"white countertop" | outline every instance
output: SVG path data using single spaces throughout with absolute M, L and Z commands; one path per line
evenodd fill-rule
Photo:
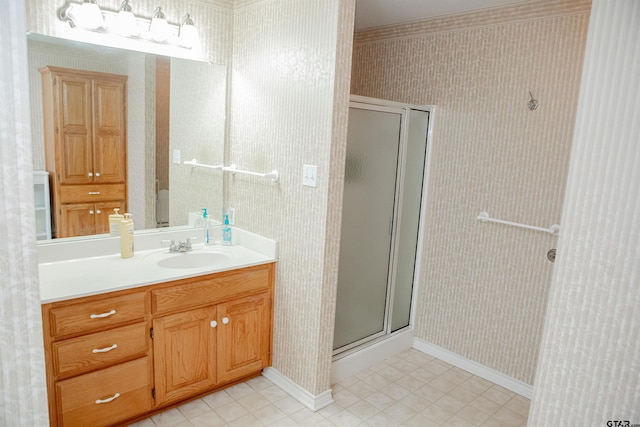
M 229 246 L 194 244 L 191 252 L 170 254 L 167 247 L 137 251 L 132 258 L 121 258 L 119 253 L 100 254 L 99 256 L 64 259 L 57 258 L 50 262 L 44 257 L 45 262 L 40 262 L 39 267 L 41 304 L 48 303 L 170 281 L 263 264 L 276 261 L 277 249 L 276 242 L 247 233 L 236 240 L 245 240 L 246 245 L 236 244 Z M 169 258 L 212 253 L 220 254 L 215 263 L 204 267 L 182 268 L 168 268 L 158 265 L 159 261 Z M 113 246 L 113 242 L 106 242 L 108 246 Z

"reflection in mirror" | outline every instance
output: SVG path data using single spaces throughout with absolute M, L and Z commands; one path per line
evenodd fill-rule
M 195 158 L 201 163 L 222 164 L 224 156 L 226 91 L 226 66 L 173 58 L 165 58 L 143 53 L 91 45 L 48 37 L 30 35 L 28 40 L 31 118 L 33 149 L 33 171 L 46 171 L 43 122 L 42 81 L 38 69 L 48 65 L 74 69 L 127 75 L 127 210 L 132 213 L 136 230 L 190 225 L 195 217 L 189 212 L 200 212 L 205 206 L 215 220 L 222 213 L 222 171 L 184 166 L 183 161 Z

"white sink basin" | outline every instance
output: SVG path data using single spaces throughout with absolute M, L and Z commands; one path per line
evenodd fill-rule
M 227 254 L 206 251 L 208 252 L 196 252 L 174 253 L 169 254 L 165 253 L 161 257 L 157 262 L 158 267 L 178 269 L 201 268 L 224 264 L 229 262 L 230 258 Z

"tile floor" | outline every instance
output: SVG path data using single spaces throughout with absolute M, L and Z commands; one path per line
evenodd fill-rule
M 258 377 L 135 423 L 131 427 L 265 427 L 287 427 L 291 426 L 340 427 L 363 426 L 377 427 L 412 426 L 420 427 L 439 426 L 526 426 L 529 407 L 529 400 L 501 387 L 414 349 L 410 349 L 345 380 L 332 386 L 334 403 L 314 413 L 265 378 Z

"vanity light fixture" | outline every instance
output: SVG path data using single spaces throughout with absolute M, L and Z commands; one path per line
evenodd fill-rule
M 166 42 L 169 38 L 169 26 L 164 13 L 161 7 L 157 7 L 153 13 L 150 23 L 149 28 L 149 35 L 152 40 L 158 42 Z
M 100 8 L 95 0 L 84 0 L 80 3 L 66 0 L 64 5 L 57 11 L 58 18 L 70 24 L 71 28 L 86 30 L 96 33 L 139 40 L 145 42 L 153 42 L 161 44 L 174 45 L 187 49 L 191 49 L 198 44 L 198 33 L 190 14 L 185 14 L 179 25 L 175 23 L 168 22 L 162 7 L 156 7 L 152 14 L 150 19 L 134 15 L 130 0 L 122 0 L 120 7 L 117 11 Z
M 188 13 L 183 17 L 179 31 L 178 39 L 178 43 L 182 46 L 186 48 L 191 48 L 198 39 L 198 36 L 194 21 L 192 19 Z

